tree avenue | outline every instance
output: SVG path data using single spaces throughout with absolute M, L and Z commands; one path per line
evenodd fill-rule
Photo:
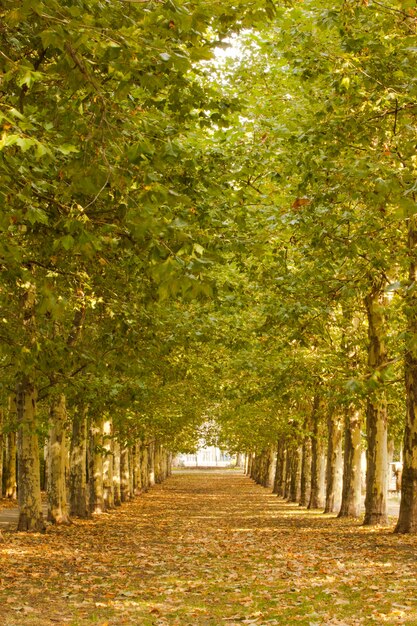
M 364 525 L 387 525 L 389 462 L 403 458 L 402 494 L 397 533 L 417 531 L 416 376 L 416 120 L 415 41 L 417 18 L 414 3 L 402 0 L 326 2 L 320 0 L 275 4 L 269 1 L 212 3 L 204 2 L 97 2 L 41 0 L 34 2 L 4 1 L 0 10 L 1 125 L 0 158 L 2 211 L 0 216 L 1 390 L 0 472 L 2 495 L 20 501 L 19 530 L 44 531 L 40 489 L 47 491 L 49 521 L 58 524 L 113 508 L 170 475 L 173 454 L 196 447 L 202 423 L 216 421 L 216 436 L 224 448 L 245 456 L 245 472 L 283 498 L 342 516 L 361 516 L 361 491 L 366 490 Z M 361 474 L 361 454 L 366 454 L 366 481 Z

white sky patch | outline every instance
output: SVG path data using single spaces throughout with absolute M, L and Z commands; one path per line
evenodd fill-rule
M 216 47 L 214 50 L 215 57 L 220 61 L 229 58 L 234 59 L 238 59 L 242 58 L 243 54 L 242 43 L 238 36 L 234 36 L 225 40 L 225 47 Z

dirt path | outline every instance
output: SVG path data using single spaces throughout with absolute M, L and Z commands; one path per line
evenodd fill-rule
M 343 625 L 366 624 L 417 624 L 416 576 L 417 572 L 417 538 L 392 535 L 391 529 L 373 530 L 284 503 L 239 473 L 192 473 L 175 475 L 164 484 L 114 513 L 106 514 L 93 521 L 77 521 L 71 527 L 49 529 L 46 535 L 5 534 L 6 542 L 0 545 L 0 626 L 46 626 L 51 624 L 81 626 L 92 624 L 115 626 L 119 624 L 161 626 L 268 624 Z

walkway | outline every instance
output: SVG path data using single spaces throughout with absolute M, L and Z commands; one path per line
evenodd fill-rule
M 0 508 L 0 530 L 15 530 L 18 522 L 19 514 L 17 506 L 10 508 Z M 399 509 L 400 497 L 397 495 L 390 494 L 388 501 L 388 515 L 392 517 L 398 517 Z M 175 474 L 188 474 L 190 470 L 177 470 Z M 43 507 L 44 516 L 46 519 L 47 511 L 47 506 L 44 502 Z M 230 474 L 229 470 L 218 470 L 216 473 L 219 475 L 223 471 L 228 475 Z M 362 508 L 364 512 L 364 495 L 362 501 Z M 200 473 L 204 474 L 204 471 Z
M 132 503 L 92 521 L 77 521 L 69 527 L 50 528 L 45 535 L 5 534 L 6 543 L 0 544 L 0 625 L 5 626 L 91 625 L 112 626 L 127 624 L 133 626 L 219 626 L 297 624 L 312 625 L 417 624 L 417 601 L 415 595 L 415 582 L 417 574 L 417 538 L 393 535 L 390 529 L 376 530 L 361 527 L 355 522 L 341 520 L 282 502 L 241 474 L 220 472 L 206 473 L 189 472 L 176 475 Z
M 19 517 L 19 510 L 16 506 L 12 508 L 0 508 L 0 530 L 16 530 Z M 45 519 L 47 515 L 47 504 L 43 502 L 43 512 Z

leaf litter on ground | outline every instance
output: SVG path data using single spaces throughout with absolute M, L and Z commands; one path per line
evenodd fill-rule
M 361 526 L 358 521 L 338 519 L 285 502 L 237 472 L 190 472 L 173 475 L 168 481 L 122 507 L 91 520 L 77 520 L 69 527 L 50 527 L 45 535 L 4 532 L 5 543 L 0 544 L 0 625 L 5 626 L 89 625 L 112 626 L 123 624 L 151 626 L 287 625 L 291 624 L 349 626 L 372 624 L 417 624 L 417 600 L 415 592 L 417 569 L 417 537 L 393 535 L 391 527 L 375 529 Z

